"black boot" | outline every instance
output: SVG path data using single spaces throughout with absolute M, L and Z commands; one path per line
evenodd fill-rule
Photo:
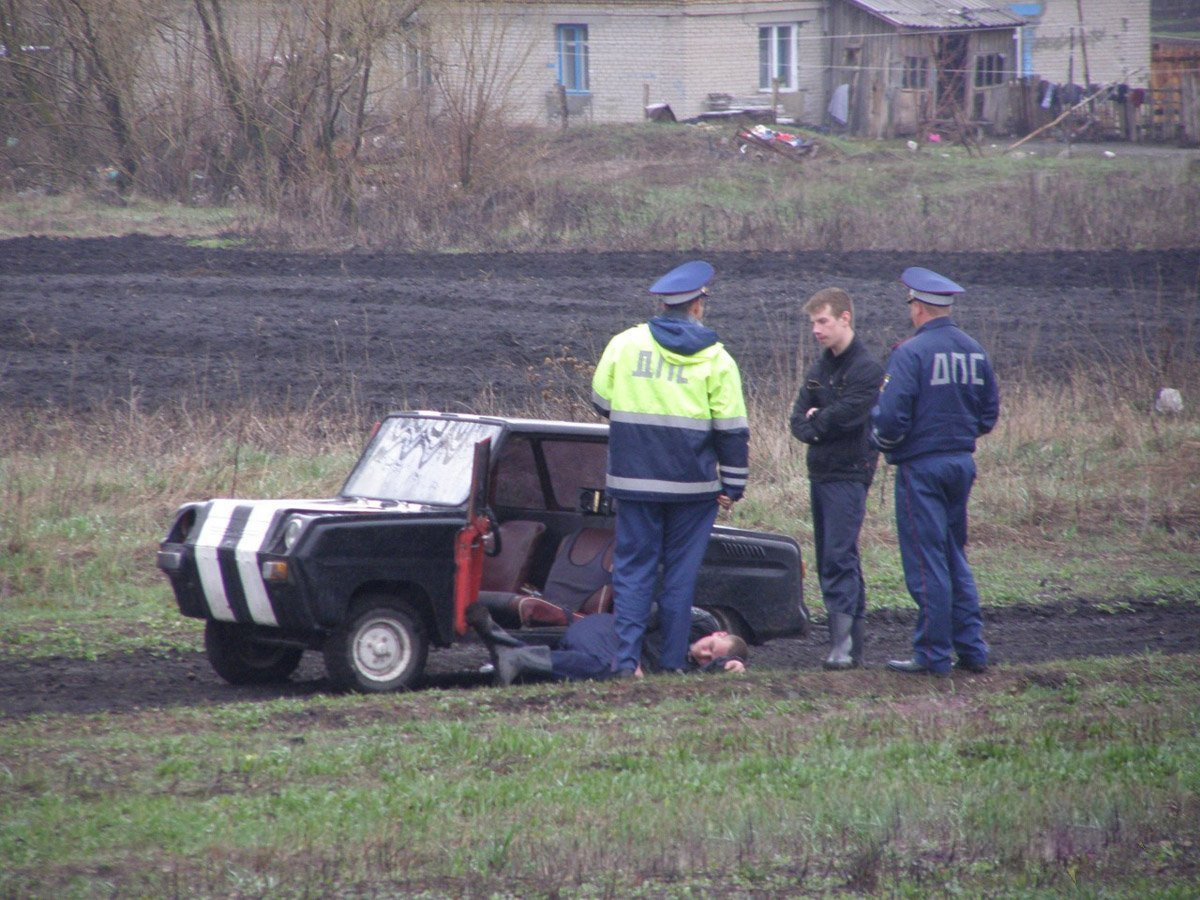
M 829 618 L 829 624 L 831 647 L 829 655 L 823 663 L 823 668 L 829 670 L 846 670 L 856 667 L 857 663 L 852 654 L 854 645 L 852 632 L 854 620 L 852 616 L 840 613 L 830 613 Z
M 553 675 L 550 648 L 543 646 L 523 646 L 518 648 L 499 648 L 496 652 L 496 674 L 498 682 L 503 685 L 510 685 L 519 679 L 532 676 L 549 677 Z
M 468 607 L 465 613 L 466 621 L 476 632 L 487 647 L 495 662 L 497 647 L 523 647 L 524 643 L 497 625 L 491 617 L 486 607 L 481 604 L 477 603 Z

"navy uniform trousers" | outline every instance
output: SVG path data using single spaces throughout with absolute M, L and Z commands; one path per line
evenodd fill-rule
M 696 581 L 719 506 L 712 497 L 700 501 L 668 502 L 619 499 L 617 505 L 613 576 L 616 628 L 620 643 L 615 665 L 616 671 L 633 671 L 640 661 L 642 644 L 651 612 L 660 563 L 662 567 L 662 588 L 658 600 L 660 625 L 663 635 L 661 665 L 664 670 L 683 669 L 686 663 L 691 625 L 691 609 Z
M 975 463 L 970 452 L 928 454 L 898 463 L 896 469 L 895 498 L 897 529 L 907 588 L 920 609 L 913 639 L 913 660 L 938 673 L 950 672 L 953 651 L 964 662 L 983 665 L 988 661 L 988 647 L 982 637 L 982 623 L 978 591 L 965 554 L 967 538 L 967 504 L 975 476 Z

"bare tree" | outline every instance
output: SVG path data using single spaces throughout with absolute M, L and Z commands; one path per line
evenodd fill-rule
M 443 114 L 448 120 L 460 185 L 466 190 L 472 185 L 479 156 L 485 144 L 488 129 L 505 122 L 510 94 L 535 45 L 520 25 L 529 21 L 503 3 L 463 3 L 443 0 L 429 8 L 434 52 L 433 70 Z
M 207 55 L 227 107 L 236 124 L 238 139 L 233 157 L 244 184 L 265 200 L 274 185 L 286 188 L 319 174 L 334 175 L 334 188 L 346 210 L 353 209 L 353 167 L 361 147 L 376 50 L 380 43 L 396 33 L 421 5 L 421 0 L 386 2 L 375 0 L 304 0 L 283 9 L 277 21 L 273 44 L 259 60 L 239 60 L 232 51 L 231 26 L 226 20 L 224 0 L 193 0 L 204 38 Z
M 136 67 L 129 36 L 138 33 L 135 24 L 145 10 L 135 3 L 122 4 L 92 0 L 58 0 L 56 6 L 64 27 L 63 36 L 66 43 L 85 63 L 90 83 L 99 100 L 104 120 L 113 139 L 117 173 L 116 184 L 119 193 L 124 194 L 131 188 L 138 168 L 139 149 L 129 114 L 131 105 L 125 98 L 130 89 Z
M 97 154 L 113 162 L 117 187 L 123 194 L 132 187 L 142 153 L 138 137 L 133 92 L 146 35 L 162 6 L 162 0 L 5 0 L 0 7 L 0 43 L 5 47 L 0 59 L 0 79 L 10 102 L 4 112 L 19 122 L 25 139 L 42 137 L 43 155 L 38 164 L 47 170 L 82 171 Z M 96 128 L 104 129 L 106 139 L 96 134 Z

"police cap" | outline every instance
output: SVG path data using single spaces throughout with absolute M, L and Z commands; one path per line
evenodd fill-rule
M 901 274 L 900 279 L 909 290 L 909 297 L 934 306 L 949 306 L 953 304 L 955 295 L 963 293 L 964 288 L 944 276 L 923 267 L 909 267 Z
M 714 268 L 709 263 L 701 260 L 693 260 L 679 265 L 657 280 L 649 289 L 650 293 L 658 295 L 663 303 L 673 306 L 689 302 L 706 294 L 705 285 L 713 278 Z

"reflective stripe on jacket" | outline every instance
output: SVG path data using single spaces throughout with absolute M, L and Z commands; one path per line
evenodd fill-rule
M 716 341 L 693 352 L 675 352 L 656 341 L 649 324 L 640 324 L 613 337 L 602 355 L 593 378 L 593 403 L 610 421 L 607 490 L 618 499 L 681 501 L 711 499 L 723 492 L 735 500 L 741 497 L 747 480 L 749 427 L 738 367 L 727 351 Z

